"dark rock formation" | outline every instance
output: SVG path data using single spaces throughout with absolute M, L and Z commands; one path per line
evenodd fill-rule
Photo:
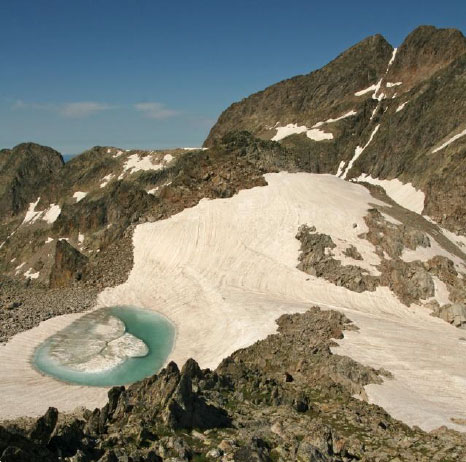
M 65 240 L 63 239 L 57 241 L 56 245 L 54 266 L 52 268 L 50 279 L 50 288 L 66 287 L 71 285 L 82 277 L 82 272 L 88 260 L 88 258 L 82 254 Z
M 50 148 L 33 143 L 23 143 L 11 149 L 0 149 L 0 221 L 20 213 L 26 209 L 29 203 L 33 202 L 41 195 L 41 191 L 49 186 L 53 179 L 63 167 L 63 158 L 58 152 Z

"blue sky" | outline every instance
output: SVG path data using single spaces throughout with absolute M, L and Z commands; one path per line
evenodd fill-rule
M 51 146 L 65 154 L 75 154 L 95 145 L 110 145 L 126 148 L 159 148 L 200 145 L 218 116 L 229 104 L 282 79 L 319 68 L 350 46 L 369 35 L 381 33 L 396 47 L 412 29 L 421 24 L 432 24 L 438 27 L 454 27 L 466 32 L 466 1 L 332 1 L 218 1 L 73 0 L 0 0 L 1 37 L 0 44 L 0 148 L 13 146 L 24 141 L 33 141 Z

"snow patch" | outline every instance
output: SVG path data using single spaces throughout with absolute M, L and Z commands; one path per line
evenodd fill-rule
M 333 133 L 327 133 L 319 129 L 315 128 L 310 129 L 305 126 L 299 126 L 296 124 L 287 124 L 286 126 L 280 127 L 281 126 L 275 127 L 277 131 L 276 135 L 271 139 L 274 141 L 278 141 L 287 137 L 294 134 L 306 133 L 306 136 L 311 139 L 317 141 L 328 140 L 333 139 Z
M 378 85 L 377 83 L 355 93 L 355 96 L 361 96 L 370 92 L 372 92 L 378 88 L 377 85 Z
M 60 205 L 55 204 L 51 204 L 47 210 L 43 211 L 36 211 L 35 209 L 40 200 L 40 196 L 34 203 L 30 203 L 28 210 L 22 224 L 32 224 L 41 219 L 45 221 L 50 224 L 54 223 L 58 217 L 61 211 Z
M 79 233 L 78 236 L 78 241 L 81 245 L 83 243 L 85 238 L 84 234 Z
M 73 194 L 73 198 L 75 198 L 77 203 L 78 202 L 80 201 L 89 193 L 87 192 L 77 191 Z
M 51 204 L 49 208 L 46 210 L 44 214 L 41 218 L 49 224 L 50 224 L 54 223 L 60 214 L 61 213 L 61 209 L 59 205 L 55 204 Z
M 357 114 L 357 112 L 353 110 L 352 110 L 348 112 L 339 117 L 335 118 L 331 118 L 326 120 L 327 121 L 322 121 L 315 124 L 314 124 L 312 128 L 317 128 L 325 124 L 337 122 L 337 121 L 353 116 Z
M 404 261 L 409 262 L 413 261 L 418 260 L 425 262 L 431 259 L 436 256 L 443 256 L 449 259 L 454 263 L 455 269 L 459 272 L 464 272 L 466 269 L 466 263 L 460 258 L 444 249 L 441 245 L 439 245 L 435 238 L 429 235 L 430 243 L 431 243 L 430 247 L 423 247 L 419 246 L 414 250 L 406 248 L 403 251 L 401 257 Z
M 354 181 L 361 181 L 380 186 L 384 189 L 388 196 L 403 207 L 417 213 L 421 214 L 424 207 L 425 196 L 423 192 L 417 189 L 410 183 L 402 183 L 399 179 L 384 180 L 373 178 L 367 174 L 363 173 Z
M 339 165 L 338 170 L 336 176 L 339 177 L 343 172 L 344 167 L 346 163 L 344 160 L 342 160 Z
M 168 163 L 169 162 L 173 160 L 175 158 L 170 154 L 166 154 L 163 159 L 164 161 Z
M 397 107 L 396 112 L 398 112 L 404 109 L 404 108 L 407 104 L 408 103 L 407 101 L 401 104 Z
M 33 223 L 37 220 L 42 212 L 40 211 L 35 212 L 35 209 L 40 200 L 39 196 L 36 201 L 29 204 L 28 210 L 24 219 L 22 223 L 22 224 Z
M 449 139 L 440 146 L 432 151 L 432 153 L 435 153 L 443 149 L 458 139 L 466 135 L 466 129 L 459 133 L 460 134 L 455 135 Z
M 389 70 L 395 59 L 397 52 L 398 48 L 396 46 L 393 50 L 392 55 L 387 67 L 386 73 L 388 73 Z
M 103 177 L 103 181 L 100 185 L 100 188 L 102 188 L 106 186 L 114 177 L 114 175 L 113 174 L 109 174 Z
M 352 167 L 354 163 L 359 157 L 362 153 L 369 145 L 372 141 L 380 126 L 380 124 L 376 126 L 372 132 L 368 141 L 363 147 L 357 146 L 353 157 L 349 163 L 341 177 L 343 179 L 345 179 L 348 173 Z
M 32 273 L 32 268 L 29 268 L 24 274 L 25 277 L 32 279 L 37 279 L 39 277 L 40 273 L 39 271 L 35 273 Z
M 395 87 L 403 84 L 401 83 L 403 82 L 386 82 L 386 87 L 391 88 L 391 87 Z
M 45 242 L 45 244 L 48 244 L 54 241 L 54 239 L 50 237 L 49 236 Z
M 132 174 L 139 171 L 158 170 L 163 169 L 163 164 L 154 164 L 150 156 L 146 156 L 141 158 L 139 154 L 134 154 L 129 156 L 123 166 L 123 172 L 121 176 L 126 172 Z
M 436 276 L 432 276 L 432 279 L 434 283 L 435 291 L 435 295 L 434 299 L 442 306 L 443 305 L 452 303 L 450 299 L 449 298 L 449 291 L 445 283 L 442 281 Z

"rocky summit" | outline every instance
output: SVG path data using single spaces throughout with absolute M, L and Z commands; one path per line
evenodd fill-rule
M 0 461 L 134 462 L 185 461 L 259 462 L 466 461 L 466 408 L 463 398 L 466 298 L 466 39 L 459 30 L 421 26 L 408 35 L 399 48 L 394 48 L 380 35 L 371 36 L 350 48 L 321 69 L 277 83 L 230 106 L 221 115 L 200 149 L 126 150 L 111 146 L 95 146 L 65 163 L 60 152 L 29 142 L 0 152 L 0 356 L 2 363 L 0 398 Z M 106 403 L 86 410 L 86 403 L 100 402 L 91 387 L 77 387 L 39 374 L 31 364 L 36 332 L 42 341 L 57 330 L 60 314 L 75 319 L 81 311 L 119 303 L 157 310 L 172 319 L 178 334 L 167 366 L 142 381 L 109 389 Z M 35 379 L 40 383 L 40 396 L 29 396 Z M 25 403 L 15 415 L 15 398 Z M 234 347 L 224 344 L 234 337 Z

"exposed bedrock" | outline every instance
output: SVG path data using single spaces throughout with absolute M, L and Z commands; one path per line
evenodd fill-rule
M 452 261 L 444 256 L 436 256 L 425 261 L 416 260 L 408 261 L 402 258 L 405 250 L 415 250 L 419 247 L 430 248 L 431 244 L 429 236 L 424 232 L 412 226 L 388 221 L 379 210 L 372 208 L 364 218 L 369 230 L 358 237 L 368 240 L 374 245 L 375 253 L 380 257 L 380 263 L 376 267 L 380 274 L 372 275 L 365 269 L 357 265 L 360 255 L 356 247 L 350 246 L 342 253 L 356 261 L 354 265 L 344 264 L 336 258 L 332 250 L 337 247 L 330 236 L 316 232 L 315 227 L 301 226 L 296 237 L 301 243 L 300 261 L 298 268 L 311 275 L 323 278 L 335 284 L 356 292 L 373 291 L 379 286 L 386 286 L 406 305 L 428 300 L 436 295 L 436 291 L 433 276 L 438 277 L 447 287 L 450 299 L 455 302 L 463 302 L 466 296 L 466 283 L 458 273 Z M 455 318 L 455 325 L 462 324 L 459 308 L 450 308 L 446 307 L 434 313 L 444 313 L 441 317 L 446 320 Z
M 464 95 L 466 91 L 466 39 L 459 30 L 420 26 L 408 35 L 395 54 L 391 45 L 380 35 L 369 37 L 347 50 L 321 69 L 282 81 L 233 104 L 222 113 L 205 142 L 205 146 L 212 148 L 228 133 L 234 130 L 246 130 L 259 138 L 272 139 L 277 133 L 277 127 L 295 126 L 301 128 L 278 141 L 297 157 L 299 168 L 304 171 L 336 174 L 342 165 L 346 168 L 354 158 L 346 178 L 357 178 L 363 173 L 382 180 L 398 179 L 405 184 L 409 183 L 425 194 L 424 212 L 448 229 L 459 234 L 466 235 L 465 185 L 463 173 L 466 167 L 465 135 L 437 150 L 446 142 L 465 130 L 466 108 Z M 316 139 L 308 135 L 311 129 L 325 132 L 326 136 Z M 361 155 L 356 158 L 357 148 L 366 146 Z M 378 130 L 372 140 L 371 135 L 378 125 Z
M 53 179 L 62 168 L 64 163 L 61 155 L 51 148 L 32 143 L 22 143 L 11 149 L 0 149 L 0 221 L 18 214 L 27 208 L 28 203 L 35 201 L 43 189 L 48 188 Z
M 286 462 L 315 460 L 331 462 L 400 460 L 424 462 L 448 460 L 461 461 L 466 455 L 465 435 L 444 428 L 431 433 L 407 426 L 392 418 L 382 408 L 354 398 L 354 394 L 364 397 L 363 387 L 370 383 L 380 383 L 385 372 L 366 367 L 346 357 L 332 354 L 331 350 L 336 344 L 332 338 L 341 338 L 347 329 L 357 329 L 345 316 L 337 312 L 312 308 L 304 314 L 285 315 L 278 319 L 278 332 L 226 358 L 215 371 L 201 370 L 195 361 L 189 359 L 181 370 L 172 362 L 158 374 L 127 387 L 113 387 L 108 394 L 108 402 L 102 409 L 88 410 L 75 415 L 58 415 L 52 408 L 39 420 L 10 422 L 0 428 L 0 452 L 3 461 L 27 460 L 31 462 L 58 459 L 59 454 L 66 461 L 154 461 L 201 460 Z
M 458 328 L 466 329 L 466 304 L 462 303 L 455 303 L 453 304 L 449 304 L 439 307 L 434 310 L 433 315 L 437 316 L 442 319 Z
M 55 256 L 55 260 L 50 277 L 50 288 L 66 287 L 71 285 L 82 278 L 82 272 L 88 260 L 86 256 L 82 254 L 65 240 L 58 240 L 56 244 Z

